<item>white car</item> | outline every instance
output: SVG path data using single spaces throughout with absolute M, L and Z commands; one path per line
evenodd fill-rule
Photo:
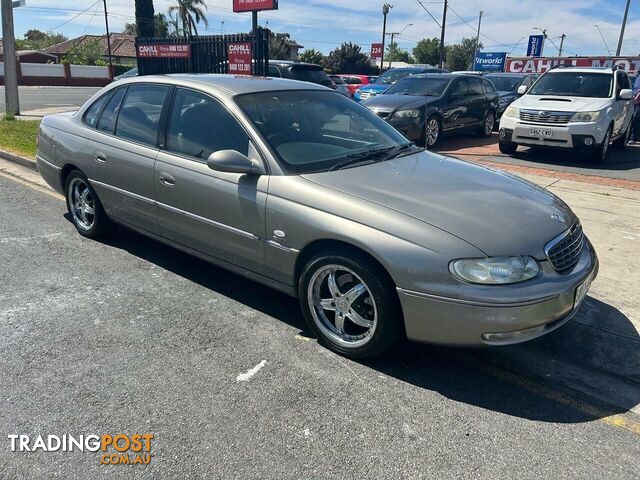
M 587 151 L 595 161 L 605 162 L 610 144 L 618 148 L 624 148 L 627 144 L 631 133 L 634 110 L 631 86 L 627 73 L 620 69 L 562 67 L 552 69 L 539 78 L 529 90 L 523 85 L 517 90 L 522 96 L 511 104 L 505 111 L 500 121 L 500 152 L 507 154 L 513 154 L 519 145 L 549 147 Z

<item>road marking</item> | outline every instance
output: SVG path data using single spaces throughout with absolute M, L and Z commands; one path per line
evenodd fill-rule
M 59 194 L 53 190 L 42 186 L 18 176 L 12 173 L 5 170 L 0 170 L 0 176 L 37 191 L 48 195 L 59 200 L 63 200 L 64 202 L 64 197 Z
M 262 360 L 262 361 L 252 368 L 246 372 L 238 375 L 236 378 L 236 382 L 244 382 L 249 380 L 268 363 L 267 362 L 266 360 Z

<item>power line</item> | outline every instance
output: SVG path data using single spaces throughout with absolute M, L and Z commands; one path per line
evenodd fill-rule
M 425 6 L 421 0 L 417 0 L 417 1 L 420 5 L 427 13 L 440 29 L 441 28 L 443 27 L 441 25 L 437 20 Z M 443 3 L 441 2 L 431 2 L 434 3 Z
M 453 10 L 449 3 L 449 10 L 461 21 L 468 26 L 475 33 L 477 32 L 477 28 L 472 25 L 458 14 L 455 10 Z M 494 39 L 483 33 L 479 33 L 482 37 L 486 38 L 492 42 L 494 42 L 493 46 L 501 46 L 512 47 L 515 45 L 513 44 L 501 43 L 497 40 Z
M 74 20 L 98 4 L 101 0 L 97 0 L 87 8 L 69 19 L 62 23 L 52 28 L 51 29 L 51 30 L 55 30 L 61 27 Z

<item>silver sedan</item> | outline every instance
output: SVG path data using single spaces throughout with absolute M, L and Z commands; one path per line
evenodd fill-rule
M 237 273 L 297 297 L 309 327 L 326 346 L 351 358 L 380 354 L 404 336 L 417 341 L 466 346 L 511 344 L 536 338 L 561 326 L 575 314 L 598 270 L 597 256 L 574 213 L 554 195 L 517 177 L 419 149 L 372 112 L 328 88 L 290 80 L 210 75 L 175 75 L 126 79 L 104 88 L 76 113 L 46 116 L 40 127 L 37 166 L 45 181 L 66 196 L 69 213 L 79 233 L 92 239 L 109 232 L 112 223 L 123 225 Z

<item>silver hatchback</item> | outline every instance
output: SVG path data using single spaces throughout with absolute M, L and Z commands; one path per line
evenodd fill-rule
M 46 116 L 40 127 L 37 166 L 46 181 L 66 196 L 68 209 L 79 234 L 92 238 L 107 233 L 113 221 L 298 298 L 309 327 L 325 345 L 342 354 L 354 357 L 378 355 L 404 336 L 416 341 L 465 346 L 510 344 L 538 337 L 562 325 L 575 314 L 598 270 L 598 259 L 573 212 L 553 194 L 514 176 L 421 150 L 370 111 L 330 89 L 308 83 L 287 80 L 215 75 L 175 75 L 126 79 L 104 88 L 76 113 Z

